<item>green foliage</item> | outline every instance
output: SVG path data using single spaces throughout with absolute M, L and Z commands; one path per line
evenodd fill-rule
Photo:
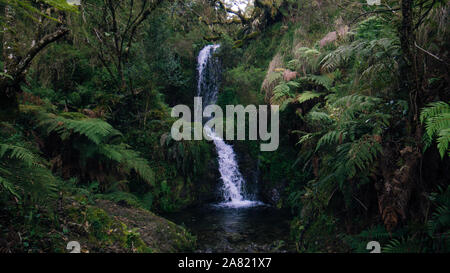
M 37 8 L 32 2 L 24 0 L 1 0 L 0 3 L 10 5 L 14 8 L 18 10 L 22 13 L 31 18 L 36 20 L 38 20 L 34 17 L 41 16 L 51 19 L 55 21 L 60 21 L 56 18 L 51 16 Z M 36 4 L 44 4 L 57 9 L 61 11 L 66 11 L 77 12 L 76 6 L 71 5 L 65 0 L 38 0 Z
M 258 104 L 261 100 L 260 96 L 258 93 L 262 82 L 264 78 L 264 71 L 261 69 L 252 66 L 252 67 L 239 66 L 224 72 L 223 79 L 224 90 L 219 94 L 218 101 L 218 105 L 224 107 L 225 105 L 238 104 L 246 105 L 251 104 Z
M 150 184 L 154 184 L 154 174 L 147 160 L 141 157 L 139 153 L 131 149 L 130 146 L 120 141 L 121 133 L 115 129 L 108 123 L 99 119 L 95 119 L 87 118 L 83 115 L 79 113 L 63 113 L 59 115 L 44 113 L 38 117 L 39 121 L 38 125 L 45 130 L 46 135 L 57 133 L 62 141 L 70 142 L 84 136 L 88 141 L 71 147 L 80 151 L 81 159 L 101 161 L 108 160 L 116 164 L 115 168 L 121 173 L 125 173 L 129 174 L 132 169 L 145 181 Z
M 421 123 L 425 123 L 426 133 L 424 136 L 425 148 L 426 150 L 431 144 L 433 139 L 436 138 L 437 142 L 437 147 L 442 159 L 446 154 L 450 156 L 450 150 L 449 146 L 450 138 L 450 106 L 447 102 L 438 101 L 429 104 L 426 108 L 422 109 L 420 116 Z
M 52 114 L 44 114 L 39 117 L 39 126 L 45 128 L 47 134 L 55 132 L 64 140 L 68 139 L 71 135 L 75 133 L 86 137 L 95 144 L 99 144 L 110 141 L 112 138 L 120 136 L 121 134 L 106 122 L 99 119 L 94 119 L 88 118 L 81 114 L 76 112 L 71 113 L 63 113 L 59 116 Z
M 291 101 L 291 99 L 295 96 L 294 91 L 291 90 L 294 89 L 294 90 L 300 86 L 298 82 L 294 81 L 284 82 L 284 81 L 279 84 L 273 89 L 273 94 L 271 100 L 271 104 L 277 104 L 281 105 L 279 110 L 284 110 L 287 104 L 285 104 Z
M 345 242 L 354 252 L 359 253 L 366 253 L 370 252 L 366 248 L 368 242 L 373 241 L 378 241 L 382 246 L 386 241 L 387 243 L 392 236 L 386 230 L 384 226 L 380 225 L 376 225 L 364 230 L 360 233 L 355 235 L 342 235 L 343 242 Z
M 119 191 L 114 191 L 114 192 L 103 194 L 98 194 L 97 193 L 96 198 L 106 200 L 112 201 L 116 203 L 123 204 L 133 207 L 139 208 L 143 206 L 139 198 L 135 195 L 127 192 Z
M 116 241 L 127 249 L 146 250 L 137 231 L 116 222 L 103 211 L 90 207 L 97 197 L 124 205 L 162 211 L 173 211 L 196 203 L 199 195 L 212 190 L 214 183 L 210 173 L 215 162 L 213 145 L 205 141 L 173 141 L 169 133 L 172 122 L 169 106 L 191 103 L 196 90 L 196 55 L 201 48 L 212 41 L 222 44 L 217 54 L 224 69 L 218 104 L 280 104 L 280 149 L 271 153 L 259 153 L 257 142 L 244 143 L 251 157 L 259 162 L 261 181 L 258 186 L 265 197 L 275 189 L 281 194 L 273 205 L 291 208 L 295 216 L 291 229 L 299 251 L 347 251 L 366 252 L 365 246 L 369 240 L 380 240 L 384 252 L 448 252 L 449 188 L 429 194 L 430 212 L 411 212 L 396 231 L 388 232 L 379 223 L 379 187 L 386 179 L 386 163 L 402 166 L 404 158 L 398 153 L 403 147 L 415 145 L 411 91 L 401 80 L 405 78 L 404 67 L 411 65 L 400 48 L 398 3 L 387 1 L 393 12 L 382 12 L 367 18 L 378 7 L 369 7 L 363 0 L 347 5 L 345 11 L 329 1 L 257 1 L 260 6 L 246 11 L 246 15 L 257 15 L 248 22 L 239 23 L 211 1 L 162 1 L 135 30 L 131 27 L 127 14 L 138 15 L 141 4 L 149 1 L 111 1 L 112 7 L 99 0 L 83 1 L 82 14 L 64 0 L 0 0 L 1 6 L 10 5 L 15 10 L 17 26 L 11 29 L 0 16 L 1 32 L 9 30 L 18 42 L 19 51 L 26 50 L 34 38 L 50 33 L 57 23 L 65 23 L 72 33 L 48 47 L 36 57 L 20 87 L 21 114 L 13 124 L 0 124 L 0 217 L 7 215 L 13 224 L 7 227 L 20 232 L 24 251 L 34 251 L 33 243 L 61 233 L 64 237 L 75 218 L 82 229 L 85 224 L 94 244 L 105 246 Z M 416 47 L 411 43 L 421 91 L 417 102 L 447 99 L 447 68 L 439 59 L 447 60 L 447 35 L 443 1 L 425 1 L 414 7 L 413 22 L 424 21 L 414 32 Z M 423 139 L 426 150 L 435 141 L 442 159 L 435 177 L 424 177 L 422 165 L 412 194 L 422 196 L 447 176 L 441 169 L 448 166 L 450 131 L 448 102 L 432 102 L 421 111 L 420 119 L 426 130 Z M 68 219 L 51 213 L 57 194 L 90 209 L 74 208 Z M 319 41 L 328 33 L 349 25 L 351 32 L 338 36 L 335 42 L 322 47 Z M 427 207 L 421 197 L 410 200 L 415 209 Z M 421 5 L 433 7 L 424 15 Z M 366 13 L 356 21 L 351 21 L 362 12 Z M 11 79 L 3 70 L 0 77 Z M 0 234 L 7 229 L 1 222 Z M 110 24 L 114 16 L 119 25 Z M 120 232 L 110 236 L 111 229 Z
M 24 141 L 23 137 L 12 136 L 2 136 L 0 146 L 0 193 L 0 197 L 5 197 L 4 192 L 11 198 L 14 198 L 25 205 L 36 203 L 44 206 L 49 205 L 51 201 L 55 199 L 57 195 L 57 185 L 58 181 L 47 168 L 48 163 L 34 150 L 30 144 Z M 6 124 L 2 126 L 10 126 Z
M 331 89 L 332 84 L 334 79 L 330 78 L 330 75 L 308 75 L 308 76 L 301 78 L 300 77 L 300 81 L 309 82 L 323 87 L 327 90 Z
M 445 189 L 439 187 L 438 191 L 430 194 L 429 198 L 435 207 L 435 209 L 427 223 L 427 235 L 433 238 L 440 236 L 437 234 L 441 234 L 445 237 L 449 235 L 450 219 L 450 186 L 446 186 L 448 187 Z
M 322 95 L 324 94 L 322 93 L 321 93 L 310 91 L 305 91 L 298 95 L 297 100 L 300 104 L 313 99 L 318 98 Z

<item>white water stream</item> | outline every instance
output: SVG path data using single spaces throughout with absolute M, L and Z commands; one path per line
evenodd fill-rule
M 245 184 L 245 180 L 240 172 L 235 153 L 231 145 L 228 144 L 221 138 L 210 128 L 206 126 L 205 131 L 214 142 L 218 155 L 219 170 L 223 184 L 222 188 L 223 202 L 218 206 L 230 207 L 234 208 L 249 207 L 261 204 L 262 202 L 250 200 L 246 198 Z M 218 92 L 218 85 L 221 71 L 219 62 L 212 55 L 220 45 L 208 45 L 201 50 L 198 56 L 197 71 L 198 69 L 198 91 L 197 96 L 201 97 L 205 106 L 216 103 Z

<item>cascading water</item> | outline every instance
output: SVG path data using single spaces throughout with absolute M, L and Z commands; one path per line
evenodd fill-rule
M 225 201 L 219 204 L 221 206 L 237 208 L 242 207 L 248 207 L 261 204 L 261 202 L 249 200 L 246 195 L 245 188 L 245 180 L 240 172 L 232 146 L 226 143 L 210 128 L 206 126 L 205 131 L 214 142 L 218 155 L 219 171 L 223 182 L 222 193 Z M 220 80 L 220 62 L 212 55 L 220 45 L 208 45 L 201 50 L 198 56 L 198 91 L 197 96 L 202 97 L 204 107 L 216 103 L 218 92 L 218 88 Z

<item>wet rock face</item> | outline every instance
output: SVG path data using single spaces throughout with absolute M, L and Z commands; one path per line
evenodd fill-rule
M 280 195 L 279 191 L 275 188 L 274 188 L 270 191 L 270 195 L 268 196 L 270 201 L 270 203 L 275 204 L 277 204 L 280 200 Z
M 260 192 L 259 183 L 258 183 L 260 179 L 259 174 L 258 159 L 251 156 L 250 150 L 248 145 L 244 142 L 240 141 L 235 141 L 232 143 L 234 149 L 236 153 L 240 171 L 246 182 L 246 193 L 248 198 L 255 200 L 260 200 Z
M 285 177 L 279 177 L 279 179 L 270 179 L 270 170 L 265 169 L 261 168 L 260 172 L 261 172 L 260 176 L 261 178 L 259 190 L 260 192 L 261 201 L 276 207 L 281 208 L 286 206 L 285 200 L 286 200 L 288 193 L 286 192 L 286 188 L 288 184 L 288 179 Z
M 170 181 L 172 197 L 178 205 L 171 211 L 177 211 L 185 208 L 198 206 L 204 204 L 216 202 L 220 200 L 220 174 L 218 170 L 218 165 L 216 157 L 216 152 L 213 145 L 210 145 L 210 156 L 205 156 L 205 162 L 201 162 L 207 167 L 203 171 L 198 173 L 197 176 L 191 177 L 187 177 L 179 176 L 171 181 Z
M 198 178 L 194 182 L 192 186 L 192 190 L 194 191 L 195 199 L 192 205 L 198 205 L 215 202 L 220 200 L 220 194 L 219 190 L 221 185 L 220 174 L 218 168 L 217 158 L 215 156 L 208 162 L 204 163 L 208 165 L 207 170 L 203 176 Z
M 267 183 L 263 181 L 262 183 L 265 186 L 261 187 L 261 198 L 263 202 L 271 205 L 277 207 L 283 207 L 283 204 L 282 204 L 284 196 L 283 195 L 283 185 L 281 184 L 275 184 L 267 182 Z
M 233 146 L 237 155 L 241 173 L 246 181 L 247 192 L 252 198 L 277 207 L 281 207 L 283 199 L 285 198 L 285 193 L 284 189 L 287 184 L 287 180 L 275 181 L 264 180 L 264 174 L 267 170 L 260 168 L 257 157 L 251 155 L 250 147 L 245 142 L 239 141 L 234 141 Z

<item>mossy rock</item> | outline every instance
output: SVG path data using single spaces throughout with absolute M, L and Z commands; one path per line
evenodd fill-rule
M 130 229 L 139 234 L 143 242 L 154 252 L 161 252 L 165 253 L 170 252 L 192 251 L 195 247 L 195 237 L 193 236 L 185 229 L 164 218 L 160 217 L 145 209 L 137 208 L 122 207 L 109 201 L 103 200 L 97 200 L 96 205 L 107 213 L 111 217 L 125 224 Z
M 195 245 L 195 238 L 188 232 L 184 228 L 177 225 L 144 209 L 128 206 L 124 207 L 108 200 L 97 200 L 95 205 L 88 205 L 79 202 L 73 198 L 68 198 L 64 208 L 63 232 L 66 236 L 65 241 L 60 238 L 55 239 L 55 244 L 59 250 L 64 252 L 67 241 L 77 241 L 81 243 L 82 252 L 91 252 L 100 253 L 107 252 L 122 253 L 129 252 L 136 253 L 171 252 L 190 251 L 194 249 Z

